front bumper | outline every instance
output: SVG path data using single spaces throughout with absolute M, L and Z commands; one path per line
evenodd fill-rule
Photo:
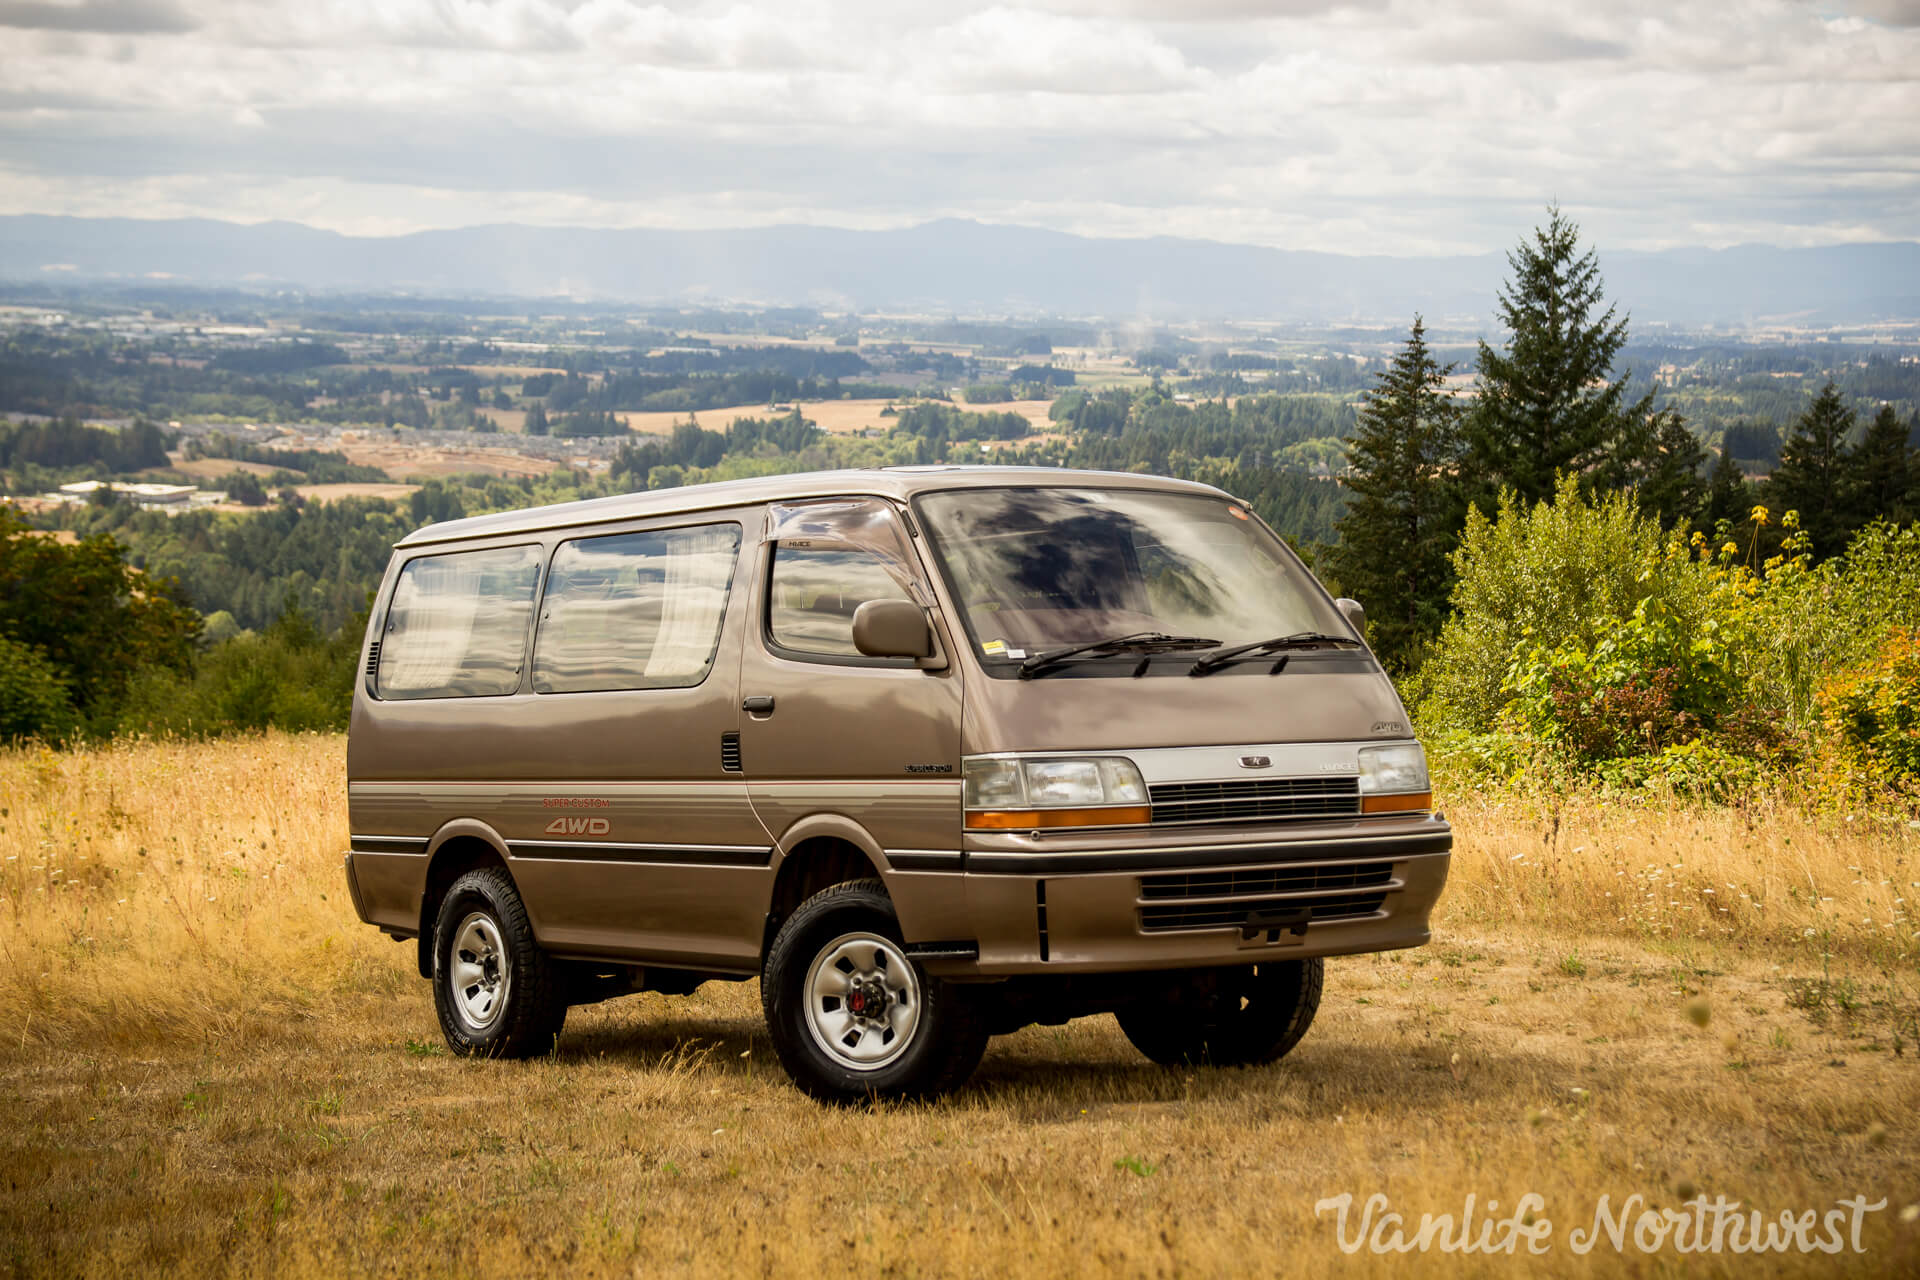
M 964 938 L 977 946 L 977 957 L 928 958 L 926 968 L 947 977 L 1143 971 L 1358 953 L 1418 946 L 1430 939 L 1429 916 L 1445 885 L 1453 833 L 1439 817 L 1321 823 L 1310 830 L 1228 833 L 1174 842 L 1158 831 L 1133 844 L 1101 843 L 1097 834 L 1064 838 L 996 837 L 964 850 L 959 871 L 895 871 L 887 880 L 915 943 Z M 1263 927 L 1276 916 L 1310 916 L 1299 929 Z

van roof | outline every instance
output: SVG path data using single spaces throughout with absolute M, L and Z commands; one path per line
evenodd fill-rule
M 870 495 L 905 500 L 924 492 L 951 489 L 1078 484 L 1112 488 L 1155 489 L 1228 496 L 1213 486 L 1152 475 L 1039 467 L 940 464 L 785 474 L 662 489 L 483 515 L 427 525 L 402 539 L 398 547 L 524 533 L 781 500 L 853 495 Z

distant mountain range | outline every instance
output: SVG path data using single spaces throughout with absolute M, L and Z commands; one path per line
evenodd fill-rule
M 1485 322 L 1507 268 L 1502 254 L 1441 257 L 1345 256 L 1173 238 L 1099 239 L 1025 227 L 942 220 L 898 230 L 868 231 L 798 226 L 709 231 L 571 229 L 497 225 L 379 238 L 352 237 L 286 222 L 247 225 L 209 220 L 98 219 L 23 215 L 0 217 L 0 280 L 49 283 L 100 279 L 471 296 L 566 297 L 628 302 L 803 305 L 839 309 L 1101 316 L 1116 322 L 1201 317 L 1402 324 L 1418 309 L 1434 324 Z M 1601 250 L 1607 295 L 1630 313 L 1640 338 L 1649 323 L 1746 325 L 1781 322 L 1826 325 L 1920 318 L 1920 243 L 1900 242 L 1799 249 L 1760 246 L 1639 252 Z

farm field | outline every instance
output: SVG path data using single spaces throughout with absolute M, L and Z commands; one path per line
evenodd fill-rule
M 342 482 L 336 483 L 295 485 L 295 491 L 305 500 L 323 503 L 351 497 L 361 497 L 403 500 L 421 487 L 417 484 L 397 483 L 364 483 Z
M 794 406 L 829 434 L 851 434 L 867 429 L 888 430 L 895 420 L 881 413 L 889 405 L 902 409 L 910 402 L 880 399 L 800 401 Z M 971 413 L 1016 413 L 1029 419 L 1036 434 L 1051 431 L 1053 424 L 1048 416 L 1052 402 L 1047 399 L 976 404 L 956 402 L 956 407 Z M 666 435 L 690 417 L 686 411 L 657 413 L 641 412 L 619 414 L 635 433 Z M 766 418 L 771 416 L 765 403 L 702 410 L 692 415 L 706 429 L 723 430 L 737 418 Z
M 338 449 L 350 462 L 381 468 L 398 481 L 414 476 L 435 477 L 459 474 L 486 474 L 506 477 L 539 476 L 556 469 L 560 464 L 551 460 L 524 455 L 507 448 L 496 450 L 459 450 L 408 445 L 381 440 L 356 439 L 348 434 Z
M 711 984 L 687 999 L 646 994 L 574 1012 L 555 1055 L 527 1065 L 447 1057 L 411 951 L 355 921 L 338 868 L 346 839 L 342 737 L 270 735 L 200 744 L 129 743 L 72 752 L 0 752 L 0 1274 L 563 1274 L 1225 1275 L 1550 1271 L 1555 1274 L 1914 1274 L 1920 1258 L 1920 1087 L 1920 994 L 1910 913 L 1920 836 L 1903 823 L 1811 815 L 1786 804 L 1676 810 L 1576 799 L 1537 804 L 1465 793 L 1443 797 L 1460 839 L 1432 946 L 1331 962 L 1319 1021 L 1296 1052 L 1271 1069 L 1163 1071 L 1136 1055 L 1107 1016 L 997 1039 L 972 1084 L 944 1103 L 863 1110 L 818 1108 L 786 1084 L 762 1030 L 755 985 Z M 1860 1255 L 1687 1256 L 1571 1247 L 1601 1201 L 1672 1206 L 1698 1192 L 1778 1216 L 1865 1196 Z M 1421 1212 L 1505 1217 L 1527 1192 L 1543 1197 L 1549 1257 L 1346 1254 L 1318 1201 L 1381 1193 L 1416 1225 Z

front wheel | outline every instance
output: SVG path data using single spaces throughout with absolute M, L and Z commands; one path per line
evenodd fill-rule
M 434 935 L 433 991 L 444 1038 L 454 1052 L 469 1056 L 523 1058 L 550 1052 L 566 1017 L 567 1003 L 555 964 L 537 945 L 524 907 L 511 878 L 502 868 L 488 867 L 466 872 L 451 885 L 438 911 Z
M 1127 1039 L 1153 1062 L 1168 1066 L 1209 1064 L 1219 1066 L 1261 1065 L 1279 1060 L 1299 1042 L 1313 1021 L 1322 994 L 1324 963 L 1317 957 L 1195 974 L 1158 998 L 1143 999 L 1120 1010 L 1116 1016 Z
M 848 1102 L 863 1098 L 933 1096 L 964 1082 L 983 1054 L 988 1036 L 970 993 L 925 975 L 906 953 L 894 909 L 881 881 L 863 880 L 833 886 L 806 900 L 782 926 L 769 950 L 762 980 L 763 1004 L 773 1045 L 786 1071 L 800 1089 L 823 1101 Z

